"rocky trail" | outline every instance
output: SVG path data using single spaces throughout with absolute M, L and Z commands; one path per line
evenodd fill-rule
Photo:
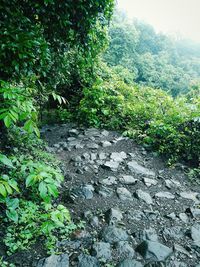
M 200 267 L 200 188 L 196 185 L 191 184 L 185 174 L 181 164 L 173 169 L 168 168 L 164 162 L 153 153 L 148 152 L 141 146 L 136 145 L 131 139 L 122 137 L 120 133 L 104 130 L 79 128 L 71 123 L 66 125 L 44 127 L 42 131 L 43 137 L 48 141 L 48 151 L 55 153 L 62 163 L 65 177 L 65 181 L 61 190 L 61 200 L 70 210 L 72 217 L 86 222 L 85 230 L 77 231 L 71 240 L 63 241 L 57 244 L 63 255 L 54 255 L 44 259 L 40 259 L 36 267 L 67 267 L 71 266 L 86 267 L 166 267 Z

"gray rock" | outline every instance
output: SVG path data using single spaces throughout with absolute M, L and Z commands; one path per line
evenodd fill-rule
M 175 213 L 173 212 L 165 216 L 168 218 L 173 219 L 171 220 L 176 220 L 177 218 Z
M 152 241 L 143 241 L 136 249 L 136 251 L 140 253 L 143 257 L 145 260 L 158 261 L 164 261 L 172 255 L 173 251 L 172 249 L 158 242 Z
M 99 153 L 99 159 L 101 160 L 105 160 L 107 158 L 107 154 L 103 152 Z
M 175 227 L 165 228 L 163 231 L 163 235 L 164 235 L 166 239 L 173 239 L 177 240 L 183 237 L 184 236 L 184 232 L 182 228 L 179 226 L 173 226 Z
M 117 265 L 116 267 L 143 267 L 142 263 L 138 261 L 131 259 L 126 259 L 122 261 L 118 264 Z
M 122 220 L 123 218 L 122 212 L 120 210 L 115 208 L 113 208 L 109 209 L 106 213 L 106 219 L 109 224 L 114 224 Z
M 127 158 L 127 154 L 126 153 L 122 151 L 123 152 L 115 152 L 111 153 L 111 157 L 110 155 L 111 160 L 119 162 L 121 162 L 125 159 Z
M 174 180 L 170 180 L 168 179 L 166 180 L 165 181 L 165 185 L 168 189 L 175 188 L 180 188 L 181 186 L 181 185 L 178 181 Z
M 183 247 L 178 244 L 174 244 L 174 249 L 175 251 L 183 254 L 189 257 L 191 257 L 191 256 L 187 250 Z
M 123 187 L 119 187 L 118 189 L 117 187 L 117 194 L 120 199 L 124 201 L 127 200 L 133 200 L 131 192 L 127 190 L 127 189 Z
M 160 198 L 173 199 L 176 197 L 174 195 L 169 192 L 159 192 L 155 194 L 155 197 Z
M 181 220 L 182 221 L 185 223 L 189 222 L 188 221 L 188 217 L 187 214 L 183 213 L 181 213 L 180 212 L 179 217 Z
M 76 129 L 71 129 L 68 131 L 70 136 L 78 136 L 79 135 L 79 131 Z
M 137 198 L 142 200 L 148 204 L 153 204 L 153 202 L 152 198 L 149 193 L 145 192 L 140 189 L 138 189 L 135 193 L 135 195 Z
M 193 218 L 197 218 L 200 217 L 200 209 L 198 208 L 190 208 L 189 210 L 193 217 Z
M 94 257 L 95 255 L 95 257 L 104 261 L 109 260 L 111 257 L 111 247 L 109 243 L 103 242 L 97 242 L 93 244 L 92 253 Z
M 152 241 L 158 241 L 158 236 L 154 228 L 150 228 L 148 229 L 144 229 L 142 233 L 141 232 L 141 237 L 143 241 L 147 240 Z
M 119 162 L 113 161 L 109 161 L 105 162 L 102 166 L 103 168 L 113 171 L 117 171 L 119 166 Z
M 110 176 L 107 178 L 99 181 L 101 184 L 111 186 L 112 185 L 116 185 L 117 183 L 116 177 L 112 176 Z
M 102 233 L 102 238 L 104 241 L 112 244 L 120 241 L 127 241 L 129 237 L 128 236 L 128 235 L 124 229 L 113 226 L 108 226 L 106 227 L 105 227 Z
M 92 199 L 93 197 L 94 187 L 91 185 L 87 185 L 82 188 L 82 193 L 85 199 Z
M 109 135 L 109 132 L 107 130 L 103 130 L 101 134 L 106 137 L 110 136 Z
M 123 175 L 123 176 L 119 178 L 119 181 L 123 184 L 129 185 L 136 184 L 138 180 L 133 177 L 134 176 L 127 175 Z
M 66 254 L 62 254 L 60 255 L 51 255 L 50 257 L 43 259 L 39 260 L 37 267 L 69 267 L 69 256 Z
M 107 141 L 102 141 L 101 143 L 102 147 L 106 148 L 107 147 L 111 146 L 112 145 L 111 142 Z
M 134 173 L 140 174 L 142 175 L 151 176 L 155 177 L 155 172 L 144 167 L 140 165 L 135 161 L 130 161 L 132 162 L 128 162 L 128 164 L 127 164 L 130 171 Z
M 114 193 L 114 191 L 110 188 L 103 186 L 99 186 L 101 187 L 98 187 L 97 191 L 99 195 L 101 195 L 103 197 L 108 198 L 106 197 L 111 197 Z
M 91 144 L 87 144 L 87 148 L 92 149 L 98 149 L 99 147 L 99 145 L 95 143 L 89 143 Z
M 100 265 L 97 259 L 97 258 L 87 255 L 83 254 L 81 254 L 78 258 L 78 267 L 100 267 Z
M 195 201 L 195 202 L 199 202 L 199 199 L 198 201 L 197 196 L 200 194 L 196 192 L 181 192 L 179 195 L 183 198 Z
M 146 264 L 145 265 L 144 267 L 167 267 L 165 262 L 150 262 Z
M 94 227 L 98 227 L 99 225 L 99 220 L 97 216 L 93 216 L 90 221 L 90 225 Z
M 200 246 L 200 224 L 196 224 L 192 226 L 191 229 L 191 237 L 194 241 L 199 243 Z
M 117 245 L 117 254 L 118 254 L 120 259 L 130 259 L 134 258 L 135 252 L 133 248 L 131 247 L 127 241 L 120 241 Z
M 144 184 L 148 187 L 157 185 L 158 181 L 154 179 L 147 178 L 143 178 L 143 180 Z

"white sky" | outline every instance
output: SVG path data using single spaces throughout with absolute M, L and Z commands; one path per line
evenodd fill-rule
M 125 10 L 129 17 L 132 18 L 134 17 L 145 21 L 153 26 L 156 30 L 169 34 L 176 34 L 180 33 L 184 38 L 188 38 L 200 42 L 200 0 L 117 0 L 118 6 L 121 10 Z

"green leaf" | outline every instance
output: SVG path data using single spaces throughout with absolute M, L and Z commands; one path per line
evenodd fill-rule
M 39 183 L 39 189 L 38 187 L 40 194 L 41 198 L 45 199 L 45 198 L 47 195 L 47 188 L 46 183 L 42 181 L 42 182 Z
M 2 154 L 0 154 L 0 162 L 9 167 L 14 168 L 14 167 L 11 160 L 4 155 Z
M 17 198 L 12 198 L 14 199 L 7 198 L 6 200 L 6 204 L 9 209 L 15 209 L 19 207 L 19 199 Z
M 7 195 L 7 192 L 4 185 L 0 183 L 0 194 L 4 197 L 8 196 Z
M 30 174 L 26 179 L 26 187 L 32 186 L 35 182 L 35 175 L 34 174 Z
M 16 210 L 14 209 L 8 209 L 7 211 L 6 209 L 6 214 L 8 218 L 16 223 L 18 222 L 18 214 Z
M 58 195 L 58 192 L 57 187 L 53 184 L 49 184 L 47 185 L 49 193 L 55 197 L 59 196 Z
M 10 116 L 8 114 L 5 118 L 4 116 L 4 120 L 3 118 L 5 126 L 8 128 L 12 125 L 12 121 Z

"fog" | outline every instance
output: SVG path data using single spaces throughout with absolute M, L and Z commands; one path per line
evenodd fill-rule
M 154 27 L 157 32 L 162 32 L 167 34 L 174 35 L 178 38 L 185 38 L 190 39 L 194 41 L 200 42 L 200 31 L 199 33 L 200 19 L 199 13 L 200 7 L 200 0 L 117 0 L 118 4 L 118 7 L 122 10 L 126 11 L 127 15 L 131 18 L 137 18 L 146 22 L 150 24 Z

